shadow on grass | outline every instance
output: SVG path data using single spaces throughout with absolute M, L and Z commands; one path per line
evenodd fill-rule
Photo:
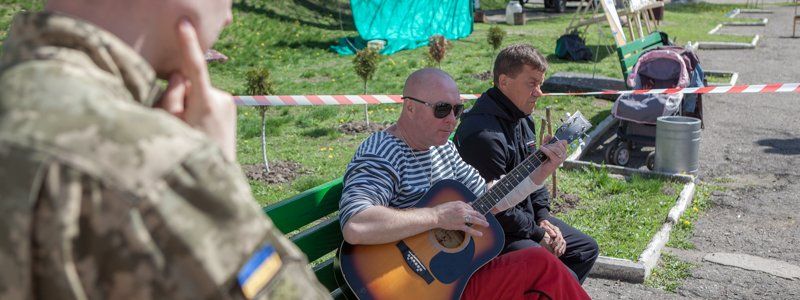
M 589 121 L 593 126 L 597 126 L 599 124 L 610 115 L 611 115 L 610 109 L 608 109 L 599 112 L 592 117 L 591 117 Z
M 274 44 L 275 47 L 284 47 L 294 49 L 316 49 L 329 50 L 330 46 L 339 43 L 335 40 L 331 39 L 326 41 L 311 41 L 305 40 L 307 41 L 292 41 L 290 42 L 285 40 L 281 40 Z
M 567 59 L 563 59 L 559 58 L 554 54 L 548 54 L 547 59 L 548 63 L 553 64 L 580 63 L 593 64 L 596 62 L 598 63 L 608 57 L 616 54 L 614 46 L 610 45 L 587 45 L 586 47 L 591 51 L 593 56 L 592 60 L 584 61 L 575 61 Z
M 234 3 L 233 7 L 241 11 L 251 13 L 261 14 L 271 18 L 286 22 L 292 23 L 296 22 L 303 25 L 315 27 L 328 30 L 336 30 L 343 29 L 346 31 L 354 31 L 355 27 L 353 21 L 353 17 L 348 6 L 347 10 L 342 6 L 341 19 L 341 24 L 336 23 L 332 24 L 311 21 L 307 18 L 303 18 L 275 11 L 268 8 L 262 7 L 243 1 Z M 329 14 L 338 17 L 339 11 L 334 8 L 321 5 L 308 0 L 293 0 L 292 3 L 304 7 L 321 15 L 325 15 Z M 328 5 L 343 5 L 336 2 Z
M 308 130 L 307 130 L 301 133 L 302 137 L 303 136 L 314 138 L 317 138 L 327 136 L 335 137 L 342 134 L 337 130 L 332 128 L 316 128 Z

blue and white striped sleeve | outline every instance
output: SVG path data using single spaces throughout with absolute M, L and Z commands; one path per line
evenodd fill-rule
M 372 206 L 390 206 L 390 202 L 395 196 L 398 189 L 399 181 L 400 177 L 391 164 L 385 158 L 372 154 L 365 154 L 355 157 L 348 166 L 344 175 L 342 197 L 339 204 L 340 214 L 340 224 L 342 228 L 352 216 Z
M 454 165 L 456 179 L 468 188 L 477 196 L 481 196 L 486 190 L 486 182 L 475 168 L 465 162 L 460 156 L 452 142 L 449 142 L 448 147 L 448 156 L 452 156 L 451 160 L 453 167 Z

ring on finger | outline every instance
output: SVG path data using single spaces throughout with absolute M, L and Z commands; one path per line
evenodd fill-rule
M 467 214 L 464 218 L 466 224 L 467 222 L 467 224 L 471 223 L 470 220 L 471 222 L 471 217 L 468 215 Z

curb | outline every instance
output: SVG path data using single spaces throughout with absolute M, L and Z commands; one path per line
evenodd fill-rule
M 669 173 L 645 170 L 636 169 L 612 165 L 603 165 L 591 162 L 576 160 L 567 160 L 563 162 L 563 168 L 567 170 L 580 170 L 592 168 L 605 168 L 610 173 L 626 176 L 637 175 L 646 178 L 651 178 L 669 180 L 685 183 L 693 182 L 696 177 L 689 175 L 673 174 Z
M 723 42 L 696 42 L 694 48 L 698 49 L 709 50 L 725 50 L 748 49 L 755 49 L 757 45 L 761 35 L 755 35 L 750 43 L 745 43 Z
M 643 283 L 646 277 L 647 271 L 642 263 L 636 262 L 629 260 L 603 256 L 599 256 L 589 274 L 591 277 L 617 280 L 634 283 Z

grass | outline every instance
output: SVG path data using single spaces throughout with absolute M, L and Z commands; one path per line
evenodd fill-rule
M 652 237 L 660 228 L 669 210 L 674 204 L 681 187 L 679 183 L 643 178 L 635 176 L 627 180 L 621 180 L 613 177 L 604 168 L 584 171 L 559 171 L 559 187 L 565 193 L 578 195 L 582 199 L 577 208 L 557 216 L 571 225 L 596 239 L 600 247 L 601 255 L 636 261 Z
M 706 75 L 706 79 L 708 83 L 708 85 L 729 85 L 732 78 L 733 74 L 716 74 L 712 75 Z
M 689 206 L 671 232 L 667 247 L 682 249 L 695 249 L 695 246 L 691 239 L 694 229 L 694 224 L 710 206 L 709 197 L 715 191 L 722 189 L 718 184 L 702 182 L 697 185 L 691 208 Z M 691 271 L 695 266 L 694 264 L 682 261 L 676 256 L 663 251 L 659 263 L 653 270 L 650 276 L 646 279 L 645 284 L 650 287 L 662 289 L 673 293 L 683 280 L 691 275 Z
M 695 266 L 692 264 L 681 260 L 672 254 L 666 253 L 662 253 L 658 266 L 654 268 L 651 274 L 645 281 L 645 285 L 649 287 L 662 289 L 671 292 L 675 292 L 683 280 L 687 278 L 691 275 L 691 269 Z
M 695 245 L 691 242 L 690 238 L 692 237 L 695 223 L 710 206 L 709 198 L 713 192 L 723 188 L 713 183 L 702 182 L 696 186 L 695 194 L 692 202 L 692 206 L 687 208 L 677 224 L 672 228 L 670 239 L 667 244 L 668 247 L 683 249 L 695 249 Z

